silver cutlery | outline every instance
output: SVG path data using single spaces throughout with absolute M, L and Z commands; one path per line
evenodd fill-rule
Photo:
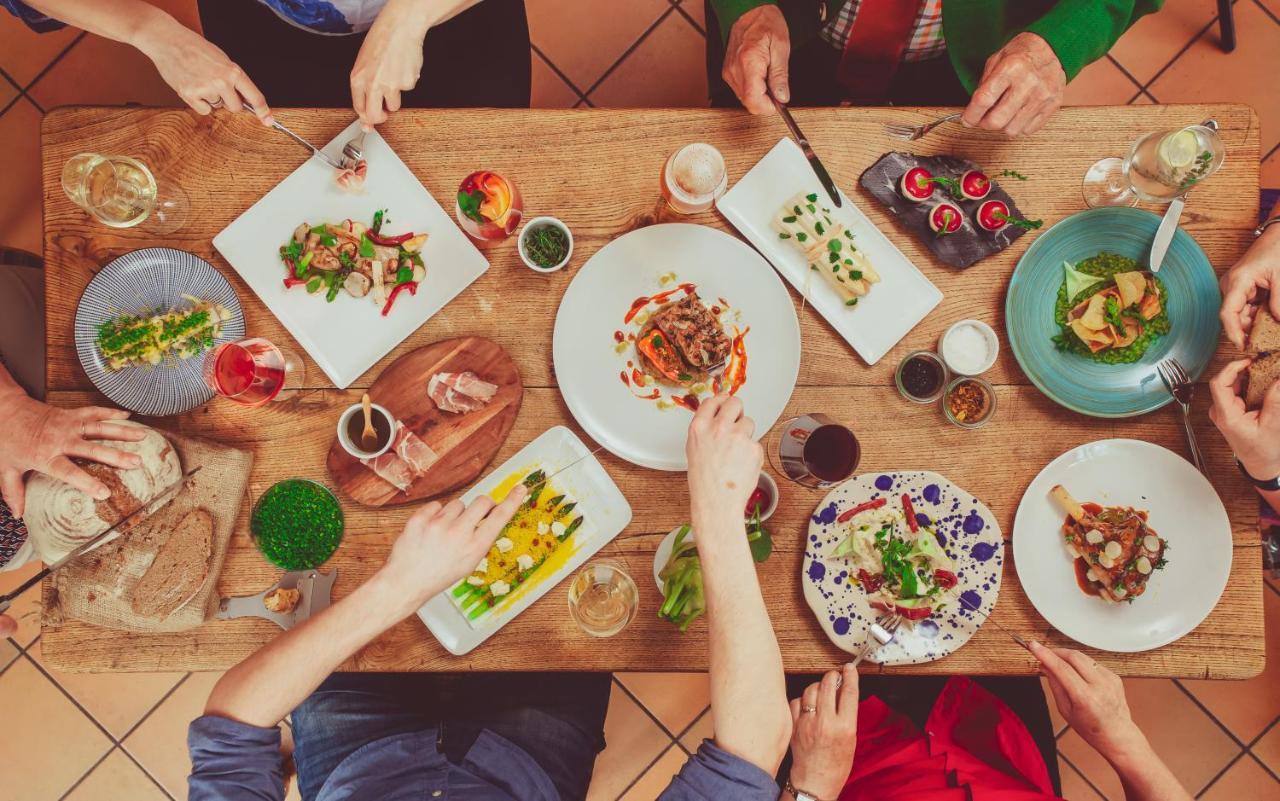
M 367 131 L 361 129 L 357 135 L 344 144 L 341 159 L 341 164 L 343 169 L 347 169 L 354 170 L 358 162 L 364 159 L 363 150 L 365 138 Z
M 906 141 L 914 141 L 923 137 L 941 125 L 960 119 L 962 115 L 960 111 L 937 119 L 931 122 L 919 125 L 899 124 L 888 124 L 884 126 L 887 135 L 891 138 Z
M 801 148 L 812 169 L 835 206 L 840 208 L 842 204 L 840 193 L 826 168 L 814 152 L 807 138 L 800 129 L 787 107 L 771 95 L 773 101 L 776 108 L 790 132 Z
M 1182 365 L 1175 358 L 1168 358 L 1157 364 L 1158 374 L 1180 408 L 1183 425 L 1191 454 L 1191 461 L 1202 474 L 1207 473 L 1191 421 L 1191 404 L 1194 392 L 1194 385 Z
M 1177 230 L 1179 220 L 1185 205 L 1185 195 L 1173 199 L 1170 203 L 1155 235 L 1149 259 L 1150 270 L 1154 273 L 1159 272 L 1171 241 Z M 1217 121 L 1213 119 L 1207 119 L 1201 125 L 1216 131 L 1219 127 Z
M 851 664 L 855 667 L 859 664 L 875 650 L 893 641 L 896 631 L 900 626 L 903 620 L 902 615 L 894 614 L 884 621 L 878 621 L 871 626 L 869 630 L 873 639 L 867 643 Z
M 276 120 L 271 123 L 272 128 L 284 133 L 309 150 L 316 156 L 333 168 L 337 170 L 343 169 L 343 165 L 326 154 L 320 149 Z M 242 100 L 242 104 L 244 108 L 256 114 L 254 107 L 249 102 Z M 222 103 L 218 101 L 213 107 L 221 107 Z
M 967 602 L 962 594 L 955 592 L 953 588 L 948 591 L 963 606 L 970 611 L 978 614 L 983 618 L 984 622 L 989 622 L 1001 631 L 1010 636 L 1020 646 L 1029 650 L 1029 644 L 1021 637 L 991 618 L 989 614 Z

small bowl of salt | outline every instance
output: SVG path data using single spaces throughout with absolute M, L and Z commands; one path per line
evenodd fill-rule
M 976 376 L 991 368 L 995 363 L 999 350 L 999 340 L 994 330 L 986 323 L 972 318 L 954 323 L 943 335 L 939 350 L 949 369 L 955 374 L 967 376 Z

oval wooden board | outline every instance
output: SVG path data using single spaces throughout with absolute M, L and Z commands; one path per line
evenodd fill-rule
M 441 458 L 404 492 L 399 491 L 343 449 L 335 434 L 327 459 L 327 469 L 334 483 L 354 501 L 369 506 L 392 506 L 434 497 L 474 481 L 491 461 L 511 431 L 524 394 L 518 367 L 504 349 L 491 339 L 468 336 L 440 341 L 407 353 L 388 366 L 368 390 L 372 401 L 385 407 L 416 434 Z M 426 392 L 429 379 L 436 373 L 469 371 L 500 388 L 490 403 L 482 409 L 465 415 L 439 410 Z

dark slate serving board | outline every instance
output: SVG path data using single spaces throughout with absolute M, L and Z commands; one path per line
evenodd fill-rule
M 959 179 L 966 171 L 983 169 L 978 164 L 951 156 L 920 156 L 903 152 L 889 152 L 861 174 L 860 184 L 943 262 L 951 266 L 965 268 L 986 257 L 1001 251 L 1026 232 L 1022 227 L 1009 225 L 996 232 L 985 231 L 974 220 L 979 204 L 991 199 L 1001 200 L 1008 205 L 1012 216 L 1023 217 L 1014 200 L 993 178 L 991 192 L 982 200 L 957 199 L 941 187 L 935 187 L 933 197 L 917 204 L 904 198 L 899 191 L 900 180 L 910 168 L 922 166 L 935 176 Z M 928 215 L 931 208 L 944 199 L 960 207 L 965 218 L 961 228 L 951 235 L 938 237 L 928 225 Z

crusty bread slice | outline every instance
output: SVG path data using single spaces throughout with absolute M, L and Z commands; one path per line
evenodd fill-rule
M 1267 392 L 1274 383 L 1280 379 L 1280 349 L 1256 358 L 1248 368 L 1246 381 L 1245 396 L 1246 407 L 1251 410 L 1260 408 Z
M 1251 355 L 1256 355 L 1280 351 L 1280 322 L 1270 313 L 1267 303 L 1258 306 L 1248 341 L 1246 350 Z
M 136 583 L 131 594 L 130 605 L 134 612 L 142 616 L 163 620 L 194 596 L 204 583 L 209 573 L 209 558 L 212 552 L 214 521 L 209 511 L 203 508 L 196 508 L 183 517 L 174 528 L 168 540 L 160 547 L 147 571 Z

